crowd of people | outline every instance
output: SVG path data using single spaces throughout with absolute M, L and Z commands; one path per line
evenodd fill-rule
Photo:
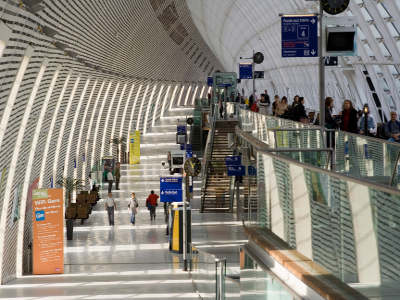
M 396 112 L 392 111 L 388 122 L 381 124 L 377 124 L 374 117 L 370 112 L 368 104 L 364 105 L 362 110 L 356 110 L 352 102 L 346 98 L 339 113 L 335 115 L 333 112 L 335 102 L 332 97 L 325 98 L 325 126 L 327 129 L 340 130 L 357 134 L 372 136 L 385 139 L 394 142 L 400 142 L 400 123 Z M 315 111 L 307 111 L 305 105 L 305 98 L 298 95 L 294 96 L 292 103 L 290 105 L 286 96 L 280 97 L 279 95 L 275 95 L 272 102 L 267 90 L 257 99 L 252 94 L 248 99 L 239 94 L 235 101 L 240 103 L 245 108 L 253 111 L 295 121 L 309 124 L 320 125 L 320 120 L 319 113 L 316 114 Z

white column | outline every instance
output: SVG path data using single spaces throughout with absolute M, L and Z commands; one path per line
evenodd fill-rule
M 133 84 L 129 92 L 127 99 L 125 103 L 125 105 L 122 117 L 122 122 L 120 128 L 120 132 L 119 136 L 122 137 L 123 137 L 123 131 L 127 113 L 129 104 L 133 93 L 134 87 L 135 85 Z M 126 144 L 129 145 L 129 128 L 128 130 L 128 136 L 126 139 Z M 133 111 L 133 108 L 132 109 Z
M 53 132 L 55 125 L 57 116 L 64 96 L 66 88 L 68 85 L 72 72 L 73 71 L 69 71 L 69 72 L 64 83 L 63 87 L 57 102 L 55 110 L 54 110 L 52 119 L 49 130 L 47 133 L 47 137 L 43 155 L 42 158 L 40 173 L 39 180 L 39 187 L 43 187 L 43 183 L 47 158 L 48 153 L 49 151 L 50 143 Z M 55 180 L 55 178 L 52 179 Z
M 79 100 L 78 105 L 75 111 L 73 120 L 70 132 L 69 131 L 68 143 L 64 165 L 63 176 L 64 178 L 68 176 L 68 167 L 71 165 L 69 161 L 70 161 L 70 157 L 72 145 L 72 142 L 74 138 L 75 134 L 75 130 L 78 119 L 83 102 L 90 82 L 90 78 L 89 77 L 86 81 Z M 79 159 L 77 156 L 79 155 L 79 147 L 75 153 L 76 157 L 74 158 L 77 160 L 76 163 L 77 164 Z M 77 169 L 77 165 L 76 168 L 74 168 L 74 178 L 76 178 L 75 174 Z
M 97 96 L 95 100 L 95 106 L 92 113 L 90 120 L 86 138 L 85 143 L 85 147 L 84 152 L 87 157 L 86 157 L 84 166 L 82 174 L 82 180 L 85 180 L 86 176 L 86 172 L 89 166 L 90 169 L 92 165 L 92 157 L 90 162 L 89 160 L 88 151 L 90 139 L 91 134 L 95 115 L 97 108 L 101 105 L 100 100 L 101 95 L 103 90 L 105 86 L 105 81 L 103 81 L 97 94 Z
M 110 81 L 107 87 L 103 100 L 101 101 L 101 105 L 97 120 L 96 119 L 96 123 L 94 133 L 94 140 L 92 145 L 91 162 L 90 166 L 92 166 L 94 164 L 95 160 L 95 153 L 96 149 L 98 146 L 98 132 L 101 122 L 102 115 L 104 110 L 104 107 L 107 101 L 108 96 L 112 85 L 112 81 Z
M 59 157 L 60 155 L 62 142 L 66 125 L 67 122 L 70 117 L 70 112 L 75 95 L 78 86 L 80 81 L 80 75 L 78 75 L 69 98 L 68 101 L 67 106 L 64 112 L 62 123 L 58 133 L 55 155 L 53 166 L 53 176 L 54 184 L 56 183 L 58 166 Z
M 381 282 L 379 258 L 379 253 L 376 233 L 374 229 L 373 211 L 370 198 L 368 187 L 356 183 L 348 182 L 349 201 L 351 208 L 351 214 L 353 223 L 355 250 L 356 250 L 357 268 L 358 277 L 360 283 L 375 283 L 380 284 Z
M 112 108 L 114 105 L 115 99 L 118 92 L 120 86 L 120 82 L 118 82 L 115 88 L 115 90 L 111 99 L 110 104 L 111 105 L 107 105 L 106 112 L 106 117 L 105 122 L 103 128 L 103 135 L 101 144 L 101 148 L 100 157 L 103 157 L 104 155 L 106 144 L 111 148 L 110 146 L 112 146 L 109 140 L 107 142 L 106 140 L 107 128 L 109 123 L 110 117 L 111 112 L 112 114 Z M 113 138 L 113 136 L 110 137 Z
M 145 135 L 147 133 L 148 117 L 150 113 L 151 106 L 153 102 L 154 97 L 157 86 L 157 84 L 155 84 L 152 90 L 149 101 L 147 105 L 147 107 L 144 120 L 143 129 L 143 135 Z
M 181 105 L 180 104 L 184 91 L 185 86 L 183 85 L 180 92 L 177 102 L 177 106 L 176 104 L 177 107 Z
M 289 168 L 290 172 L 289 176 L 290 176 L 292 183 L 292 188 L 293 206 L 295 222 L 296 243 L 296 247 L 298 251 L 307 257 L 311 259 L 313 258 L 312 245 L 312 233 L 311 212 L 310 201 L 303 168 L 299 167 L 295 165 L 291 164 Z
M 120 109 L 126 89 L 127 89 L 127 83 L 125 83 L 122 90 L 117 106 L 116 111 L 116 115 L 115 113 L 112 129 L 111 134 L 111 138 L 116 138 L 114 137 L 120 138 L 121 136 L 122 135 L 115 136 L 115 130 Z M 112 155 L 112 144 L 110 144 L 109 151 L 109 155 Z M 119 161 L 119 158 L 117 158 L 117 161 Z
M 164 89 L 164 85 L 162 85 L 158 94 L 158 95 L 155 106 L 153 111 L 153 115 L 152 120 L 151 127 L 154 127 L 157 113 L 161 97 L 162 93 Z
M 32 47 L 28 46 L 28 48 L 26 49 L 17 73 L 9 94 L 4 111 L 1 117 L 0 126 L 0 150 L 2 147 L 3 139 L 7 128 L 10 115 L 13 109 L 16 98 L 26 70 L 31 57 L 34 51 Z
M 137 118 L 136 130 L 139 130 L 140 128 L 140 123 L 142 115 L 143 107 L 146 97 L 147 94 L 150 87 L 150 84 L 148 84 L 145 90 L 145 92 L 142 99 L 141 98 L 141 103 Z M 130 128 L 129 129 L 130 131 Z
M 202 99 L 204 94 L 205 88 L 205 86 L 203 86 L 201 90 L 200 97 L 198 98 Z
M 99 81 L 95 80 L 86 105 L 85 110 L 81 123 L 78 137 L 76 151 L 78 157 L 81 155 L 80 150 L 83 137 L 83 131 L 85 127 L 86 124 L 87 126 L 87 116 L 95 90 Z M 77 173 L 79 164 L 78 163 L 77 168 L 74 169 L 74 178 L 77 178 Z M 87 159 L 87 156 L 85 152 L 84 151 L 85 159 L 85 163 Z M 86 165 L 82 163 L 82 168 Z M 82 170 L 82 175 L 83 173 L 83 169 Z M 84 178 L 81 179 L 84 180 Z
M 161 119 L 164 116 L 166 104 L 168 100 L 170 91 L 171 89 L 171 85 L 169 85 L 166 92 L 162 105 L 160 116 Z M 154 124 L 153 125 L 154 127 Z
M 175 99 L 178 87 L 180 86 L 178 85 L 176 85 L 174 89 L 173 94 L 170 100 L 169 109 L 171 111 L 173 103 Z
M 197 85 L 193 94 L 193 95 L 191 103 L 192 106 L 195 105 L 195 101 L 196 97 L 199 87 L 198 85 Z
M 4 53 L 4 51 L 10 38 L 12 34 L 12 31 L 4 22 L 0 21 L 0 57 L 2 57 Z
M 43 121 L 46 113 L 48 104 L 55 86 L 59 73 L 61 69 L 61 65 L 59 65 L 56 70 L 53 77 L 48 90 L 37 121 L 35 130 L 29 154 L 28 163 L 27 161 L 23 186 L 21 196 L 20 214 L 20 218 L 18 221 L 17 248 L 17 262 L 16 266 L 17 276 L 22 276 L 23 266 L 22 267 L 23 259 L 23 240 L 24 234 L 25 216 L 27 196 L 28 191 L 30 183 L 29 182 L 37 146 L 40 135 L 41 130 Z M 0 261 L 2 258 L 0 256 Z
M 42 79 L 48 63 L 46 59 L 42 64 L 38 73 L 36 80 L 34 84 L 24 112 L 23 118 L 19 129 L 14 149 L 11 160 L 5 191 L 3 202 L 3 206 L 1 220 L 0 232 L 0 236 L 5 235 L 6 221 L 7 214 L 10 201 L 11 193 L 11 189 L 13 185 L 19 155 L 22 145 L 25 132 L 31 113 L 34 101 L 36 96 Z M 26 201 L 25 192 L 21 196 L 21 218 L 25 218 L 25 213 Z M 18 245 L 16 254 L 17 258 L 17 274 L 19 267 L 22 268 L 22 264 L 18 267 L 18 256 L 21 256 L 21 264 L 22 262 L 22 254 L 24 253 L 18 251 Z M 21 234 L 23 239 L 23 231 L 18 230 L 17 238 L 18 240 Z M 0 253 L 3 253 L 4 249 L 4 243 L 1 243 L 0 246 Z M 4 241 L 4 237 L 0 239 L 2 242 Z M 6 215 L 3 218 L 3 213 Z
M 188 86 L 190 87 L 188 88 L 184 103 L 184 106 L 187 106 L 188 100 L 190 95 L 191 89 L 192 91 L 192 86 Z
M 140 93 L 142 89 L 143 85 L 140 85 L 138 90 L 136 94 L 136 95 L 132 108 L 130 118 L 128 124 L 127 132 L 127 136 L 126 141 L 129 141 L 129 136 L 132 126 L 134 114 L 138 99 L 140 95 Z M 129 142 L 127 142 L 126 145 L 127 149 L 126 152 L 129 152 Z

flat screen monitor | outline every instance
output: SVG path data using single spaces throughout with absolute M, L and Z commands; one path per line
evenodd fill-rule
M 351 54 L 355 52 L 355 45 L 356 31 L 354 27 L 334 27 L 332 28 L 327 28 L 327 32 L 326 53 L 338 53 Z

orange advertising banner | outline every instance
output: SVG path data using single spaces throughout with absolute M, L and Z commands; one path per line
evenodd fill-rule
M 51 274 L 59 274 L 64 272 L 64 234 L 63 225 L 64 221 L 63 208 L 63 189 L 37 189 L 33 191 L 32 199 L 33 219 L 33 274 L 38 274 L 42 275 Z

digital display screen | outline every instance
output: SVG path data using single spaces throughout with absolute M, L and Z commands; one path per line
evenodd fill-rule
M 329 32 L 327 44 L 327 51 L 330 52 L 350 52 L 354 51 L 354 44 L 355 32 Z
M 172 164 L 175 165 L 183 165 L 183 157 L 173 157 L 172 160 Z

